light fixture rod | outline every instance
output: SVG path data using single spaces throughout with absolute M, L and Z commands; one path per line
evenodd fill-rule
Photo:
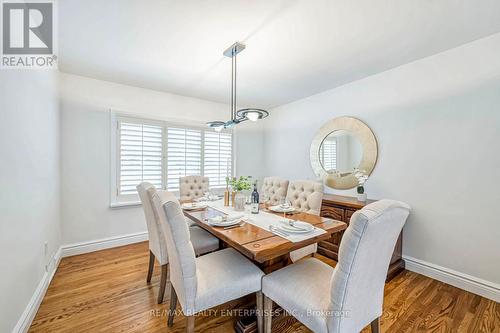
M 233 94 L 234 94 L 233 100 L 232 113 L 232 118 L 230 119 L 234 120 L 236 119 L 237 93 L 237 53 L 235 48 L 234 53 L 233 59 L 232 57 L 234 69 L 233 67 L 234 85 L 234 90 Z
M 208 126 L 215 129 L 216 131 L 220 131 L 224 128 L 231 128 L 240 123 L 248 120 L 255 121 L 266 117 L 270 114 L 266 110 L 255 108 L 248 108 L 237 110 L 237 55 L 245 49 L 245 45 L 240 43 L 236 42 L 223 52 L 223 55 L 231 58 L 231 90 L 230 107 L 231 119 L 225 122 L 221 121 L 212 121 L 207 123 Z

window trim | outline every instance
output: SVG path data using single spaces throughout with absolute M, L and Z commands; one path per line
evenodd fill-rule
M 168 127 L 178 127 L 195 130 L 201 130 L 201 138 L 202 142 L 201 153 L 201 174 L 204 170 L 204 140 L 205 132 L 209 129 L 201 124 L 193 126 L 193 122 L 184 122 L 164 120 L 148 118 L 121 113 L 110 109 L 110 196 L 109 207 L 112 209 L 141 206 L 141 203 L 138 194 L 128 195 L 119 195 L 118 190 L 118 184 L 120 184 L 120 173 L 118 169 L 120 156 L 119 147 L 118 148 L 120 131 L 118 126 L 121 121 L 158 126 L 162 126 L 162 138 L 163 142 L 162 149 L 162 189 L 166 189 L 166 183 L 168 175 L 167 160 L 167 131 Z M 233 175 L 236 175 L 236 148 L 237 139 L 234 131 L 230 130 L 223 130 L 223 132 L 231 134 L 231 149 L 232 159 L 231 171 Z M 178 191 L 172 191 L 176 196 L 180 195 Z M 214 187 L 214 191 L 220 189 L 220 187 Z

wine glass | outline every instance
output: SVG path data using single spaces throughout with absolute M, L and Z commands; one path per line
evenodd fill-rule
M 284 197 L 280 197 L 279 202 L 280 207 L 283 211 L 283 214 L 284 222 L 286 222 L 288 221 L 287 217 L 286 219 L 287 209 L 291 207 L 291 202 L 287 198 L 283 196 Z
M 262 195 L 262 199 L 261 201 L 264 205 L 267 208 L 270 199 L 267 193 L 265 191 Z

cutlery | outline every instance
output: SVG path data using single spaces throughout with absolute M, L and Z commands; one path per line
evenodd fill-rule
M 244 222 L 235 225 L 224 227 L 223 230 L 226 230 L 240 227 L 245 225 L 247 223 L 243 221 Z
M 228 226 L 223 228 L 223 230 L 227 230 L 240 227 L 244 224 L 235 224 L 237 225 Z

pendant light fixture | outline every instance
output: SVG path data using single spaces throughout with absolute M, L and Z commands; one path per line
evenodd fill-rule
M 237 54 L 245 49 L 245 45 L 237 42 L 223 52 L 224 56 L 231 58 L 232 62 L 231 71 L 231 103 L 230 107 L 231 119 L 225 122 L 221 121 L 212 121 L 207 123 L 207 127 L 213 128 L 217 131 L 220 131 L 225 128 L 231 128 L 240 123 L 247 120 L 254 121 L 267 117 L 269 114 L 266 110 L 255 108 L 246 108 L 237 110 L 236 103 L 237 56 Z

